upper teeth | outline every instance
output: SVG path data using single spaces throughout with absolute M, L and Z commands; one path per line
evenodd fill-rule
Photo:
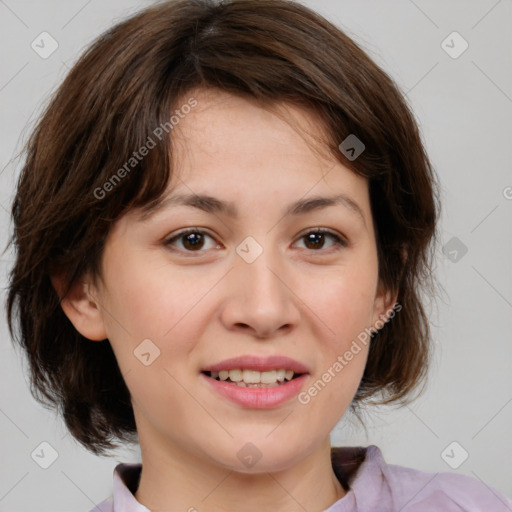
M 218 372 L 212 371 L 211 373 L 211 377 L 216 379 L 217 377 L 224 381 L 228 379 L 234 382 L 240 382 L 242 381 L 248 384 L 266 383 L 270 384 L 278 381 L 282 383 L 285 379 L 289 381 L 293 378 L 294 372 L 293 370 L 280 369 L 260 372 L 260 371 L 245 369 L 234 369 L 232 370 L 222 370 Z

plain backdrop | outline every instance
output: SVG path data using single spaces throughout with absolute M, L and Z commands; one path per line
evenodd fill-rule
M 420 124 L 422 134 L 442 185 L 441 246 L 437 255 L 436 272 L 445 292 L 429 310 L 436 351 L 427 390 L 419 400 L 401 409 L 391 407 L 370 411 L 367 436 L 347 415 L 332 433 L 332 445 L 379 445 L 387 462 L 427 470 L 465 473 L 512 497 L 512 40 L 512 2 L 491 0 L 310 0 L 305 2 L 345 30 L 394 78 L 406 96 Z M 21 161 L 13 159 L 36 121 L 48 95 L 57 87 L 82 51 L 96 36 L 124 17 L 152 3 L 144 0 L 44 0 L 0 0 L 0 39 L 2 45 L 0 87 L 1 132 L 0 165 L 0 222 L 2 251 L 12 228 L 9 212 Z M 92 455 L 71 438 L 61 420 L 38 404 L 30 395 L 25 361 L 14 351 L 2 311 L 0 357 L 1 390 L 0 413 L 0 511 L 85 512 L 112 493 L 112 471 L 118 462 L 139 461 L 139 451 L 124 449 L 105 459 Z M 59 44 L 57 50 L 44 59 L 30 45 L 45 31 Z M 8 251 L 2 255 L 0 274 L 3 307 L 8 273 L 14 256 Z M 41 445 L 57 458 L 46 470 L 34 461 Z

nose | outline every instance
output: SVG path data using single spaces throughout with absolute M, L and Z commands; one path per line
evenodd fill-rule
M 249 263 L 240 257 L 236 257 L 233 270 L 227 274 L 226 296 L 221 313 L 221 320 L 227 329 L 248 333 L 257 338 L 267 338 L 282 333 L 288 332 L 298 324 L 300 317 L 299 298 L 294 294 L 290 270 L 286 271 L 284 264 L 279 261 L 275 251 L 266 248 L 255 261 Z

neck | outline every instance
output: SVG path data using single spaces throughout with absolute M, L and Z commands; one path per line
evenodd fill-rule
M 135 499 L 151 510 L 181 510 L 193 512 L 216 512 L 239 509 L 249 512 L 279 511 L 286 512 L 323 511 L 345 495 L 345 491 L 334 474 L 331 463 L 330 441 L 328 437 L 318 448 L 288 468 L 277 471 L 256 473 L 240 473 L 218 465 L 211 461 L 196 456 L 174 445 L 152 449 L 155 444 L 147 445 L 140 438 L 143 467 Z

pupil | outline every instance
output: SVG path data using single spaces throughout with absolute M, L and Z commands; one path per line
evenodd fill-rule
M 200 248 L 204 242 L 200 233 L 190 233 L 186 235 L 185 234 L 185 239 L 184 246 L 187 248 Z
M 315 246 L 312 248 L 318 248 L 318 246 L 322 247 L 323 243 L 323 234 L 321 233 L 309 233 L 311 234 L 307 235 L 307 240 L 306 245 L 310 248 L 307 243 L 311 243 Z M 316 242 L 315 240 L 316 237 Z

